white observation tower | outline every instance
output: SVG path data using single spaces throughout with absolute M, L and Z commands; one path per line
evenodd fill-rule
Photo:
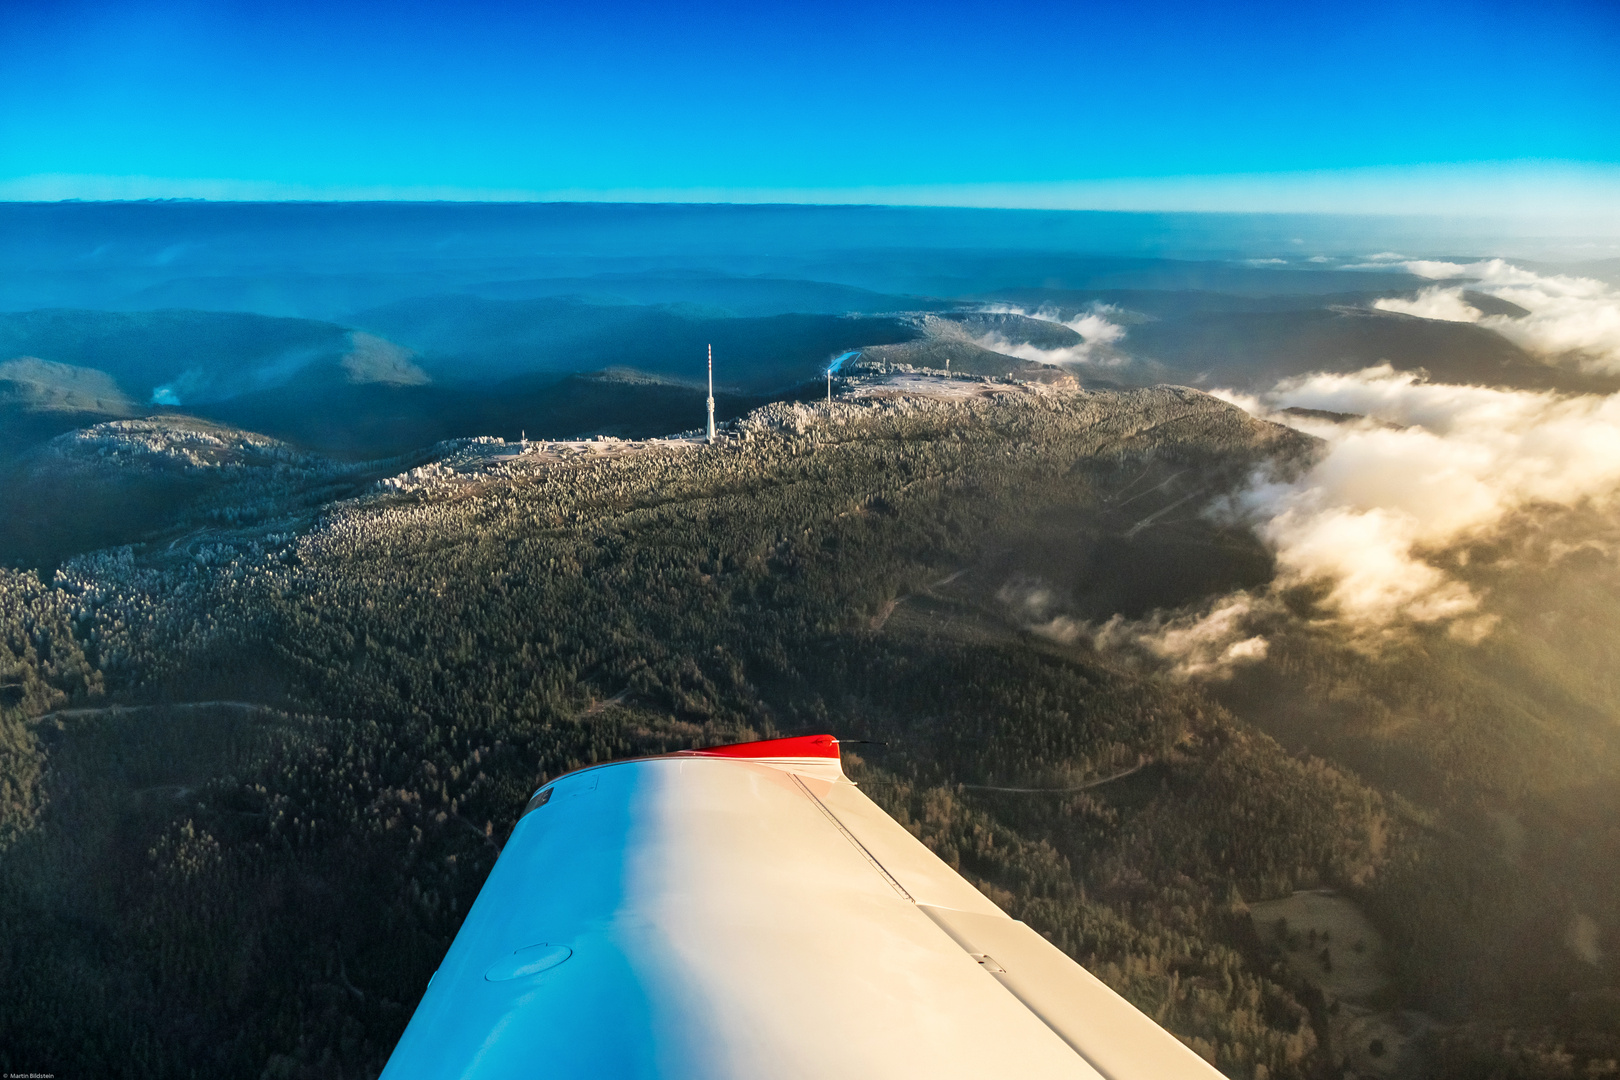
M 708 386 L 707 409 L 707 441 L 711 443 L 714 441 L 716 432 L 715 425 L 715 401 L 713 393 L 713 374 L 712 343 L 708 347 Z

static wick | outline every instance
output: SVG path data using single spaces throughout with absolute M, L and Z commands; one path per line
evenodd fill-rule
M 707 410 L 707 441 L 712 444 L 716 437 L 715 414 L 715 403 L 713 391 L 713 370 L 712 343 L 708 347 L 708 387 Z

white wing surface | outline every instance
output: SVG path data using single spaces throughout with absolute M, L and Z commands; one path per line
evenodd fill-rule
M 880 809 L 842 774 L 834 738 L 816 736 L 627 761 L 576 771 L 540 790 L 516 828 L 382 1074 L 385 1080 L 650 1077 L 716 1080 L 1019 1077 L 1124 1080 L 1219 1077 L 1209 1065 L 1021 922 L 1013 921 Z

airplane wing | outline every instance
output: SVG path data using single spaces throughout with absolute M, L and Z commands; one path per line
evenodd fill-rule
M 1221 1074 L 1026 925 L 1010 918 L 866 797 L 842 772 L 836 738 L 811 735 L 590 766 L 554 780 L 533 796 L 385 1068 L 382 1080 L 650 1077 L 715 1080 L 779 1078 L 1105 1078 L 1109 1080 L 1213 1080 Z

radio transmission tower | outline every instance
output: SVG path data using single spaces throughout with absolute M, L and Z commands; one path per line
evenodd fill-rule
M 714 441 L 716 433 L 715 424 L 715 403 L 713 391 L 713 372 L 712 343 L 708 347 L 708 386 L 707 409 L 707 440 L 710 444 Z

